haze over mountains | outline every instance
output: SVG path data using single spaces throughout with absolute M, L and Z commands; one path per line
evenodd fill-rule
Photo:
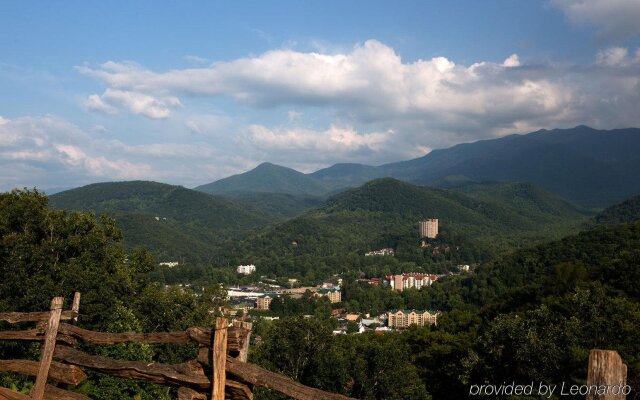
M 599 131 L 580 126 L 573 129 L 546 131 L 458 145 L 448 149 L 435 150 L 421 158 L 374 167 L 357 164 L 340 164 L 308 174 L 266 162 L 250 171 L 191 189 L 154 182 L 138 181 L 95 184 L 51 195 L 51 204 L 60 208 L 109 213 L 119 222 L 129 247 L 146 246 L 162 259 L 209 262 L 214 254 L 228 262 L 240 262 L 232 253 L 273 258 L 294 239 L 301 241 L 300 252 L 315 256 L 337 252 L 358 253 L 385 246 L 413 248 L 415 225 L 420 218 L 439 217 L 450 238 L 459 237 L 479 248 L 503 250 L 551 238 L 549 232 L 556 236 L 574 231 L 588 220 L 589 208 L 610 206 L 640 192 L 640 178 L 633 171 L 640 171 L 640 129 Z
M 240 193 L 259 192 L 271 192 L 298 195 L 325 195 L 349 187 L 354 187 L 376 178 L 391 177 L 414 184 L 446 187 L 459 186 L 467 183 L 491 181 L 528 182 L 582 205 L 590 207 L 606 207 L 640 192 L 640 175 L 629 171 L 640 171 L 640 129 L 596 130 L 583 125 L 570 129 L 543 130 L 524 135 L 512 135 L 500 138 L 456 145 L 450 148 L 435 150 L 420 158 L 377 166 L 370 166 L 358 164 L 337 164 L 310 174 L 304 174 L 292 169 L 268 163 L 263 163 L 251 171 L 194 188 L 208 193 L 232 196 Z

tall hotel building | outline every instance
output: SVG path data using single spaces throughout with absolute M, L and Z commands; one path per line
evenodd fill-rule
M 438 219 L 428 219 L 420 222 L 420 238 L 428 238 L 435 239 L 438 234 Z
M 396 310 L 394 311 L 388 311 L 387 318 L 388 326 L 392 328 L 407 328 L 411 325 L 425 326 L 426 325 L 436 325 L 439 312 L 431 311 L 403 310 Z

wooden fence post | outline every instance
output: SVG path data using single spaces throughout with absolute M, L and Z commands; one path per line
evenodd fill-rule
M 80 292 L 75 292 L 74 295 L 72 306 L 72 310 L 75 314 L 75 315 L 72 320 L 72 324 L 77 324 L 79 311 L 80 301 L 81 296 Z
M 226 369 L 227 345 L 227 335 L 228 323 L 226 318 L 216 318 L 212 350 L 213 354 L 212 355 L 212 391 L 211 400 L 225 400 Z
M 595 349 L 590 351 L 588 366 L 588 371 L 587 386 L 596 385 L 596 386 L 605 385 L 619 385 L 621 390 L 626 385 L 627 371 L 627 366 L 623 363 L 621 358 L 617 351 L 607 350 L 601 350 Z M 615 394 L 610 393 L 602 395 L 590 392 L 587 396 L 587 400 L 623 400 L 627 397 L 621 391 Z
M 31 398 L 34 400 L 41 400 L 43 399 L 50 366 L 55 348 L 57 335 L 64 299 L 63 297 L 54 297 L 51 302 L 51 310 L 49 320 L 45 332 L 45 338 L 41 353 L 39 369 L 35 384 L 31 393 Z
M 239 349 L 239 354 L 237 358 L 241 361 L 247 362 L 252 327 L 252 323 L 248 322 L 237 321 L 233 321 L 233 325 L 245 329 L 247 332 L 243 339 L 242 345 Z

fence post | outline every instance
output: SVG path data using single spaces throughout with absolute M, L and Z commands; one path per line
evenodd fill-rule
M 248 322 L 237 321 L 233 321 L 233 326 L 242 328 L 247 331 L 244 337 L 243 336 L 242 346 L 239 350 L 238 360 L 245 362 L 247 362 L 248 357 L 249 345 L 252 327 L 252 323 Z
M 64 298 L 62 297 L 56 297 L 52 299 L 50 309 L 51 310 L 49 320 L 45 332 L 45 338 L 41 353 L 39 369 L 35 384 L 31 393 L 32 400 L 42 400 L 44 395 L 48 374 L 56 343 L 56 338 L 63 306 Z
M 227 333 L 228 323 L 226 318 L 216 318 L 212 350 L 213 351 L 212 358 L 212 391 L 211 400 L 224 400 L 225 396 L 226 372 L 227 342 Z
M 627 373 L 627 366 L 623 363 L 621 358 L 617 351 L 592 349 L 590 352 L 588 366 L 588 372 L 587 385 L 594 385 L 598 386 L 603 385 L 620 385 L 620 392 L 617 394 L 610 393 L 602 395 L 590 392 L 587 396 L 587 400 L 622 400 L 626 399 L 626 395 L 621 392 L 626 383 Z
M 74 295 L 72 306 L 72 311 L 75 312 L 75 316 L 73 318 L 71 323 L 76 324 L 78 320 L 80 301 L 81 296 L 80 292 L 75 292 Z

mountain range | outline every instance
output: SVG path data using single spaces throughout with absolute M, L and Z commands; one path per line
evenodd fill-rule
M 461 144 L 445 149 L 434 150 L 420 158 L 376 166 L 357 164 L 339 164 L 308 174 L 304 174 L 289 168 L 267 163 L 261 164 L 253 170 L 194 188 L 199 191 L 228 196 L 259 192 L 283 193 L 293 195 L 325 196 L 350 187 L 354 187 L 376 178 L 391 177 L 414 184 L 442 187 L 456 187 L 468 184 L 490 181 L 503 182 L 527 182 L 584 206 L 598 208 L 605 207 L 621 201 L 630 196 L 640 193 L 640 175 L 629 171 L 640 171 L 640 129 L 635 128 L 608 130 L 597 130 L 584 126 L 568 129 L 543 130 L 523 135 L 512 135 L 500 138 Z
M 287 221 L 254 231 L 242 240 L 226 242 L 215 251 L 224 262 L 230 264 L 251 262 L 261 266 L 261 271 L 281 276 L 292 273 L 304 276 L 309 273 L 329 274 L 339 272 L 344 266 L 344 259 L 355 260 L 368 251 L 389 247 L 396 249 L 396 258 L 415 261 L 420 265 L 430 261 L 418 244 L 418 222 L 426 218 L 438 218 L 441 224 L 439 243 L 454 246 L 460 246 L 461 258 L 481 260 L 503 251 L 553 239 L 578 230 L 589 218 L 585 210 L 529 184 L 511 183 L 497 183 L 477 186 L 467 194 L 454 190 L 412 185 L 392 178 L 380 178 L 330 197 L 324 204 Z
M 210 195 L 181 187 L 161 183 L 145 181 L 118 182 L 97 183 L 51 195 L 48 200 L 55 207 L 68 210 L 89 211 L 108 214 L 115 218 L 124 234 L 125 243 L 129 248 L 143 246 L 149 248 L 161 260 L 207 260 L 213 244 L 220 243 L 231 238 L 237 238 L 251 230 L 259 228 L 275 222 L 274 218 L 263 212 L 227 199 Z
M 58 208 L 106 213 L 114 217 L 122 229 L 127 247 L 146 246 L 161 260 L 201 262 L 244 262 L 241 258 L 254 257 L 275 260 L 274 268 L 281 268 L 294 240 L 300 243 L 296 254 L 316 258 L 341 253 L 359 254 L 379 247 L 414 248 L 417 220 L 433 217 L 441 219 L 444 234 L 450 242 L 463 242 L 470 248 L 484 249 L 482 256 L 576 231 L 593 213 L 588 209 L 609 206 L 640 192 L 640 178 L 631 171 L 640 171 L 640 129 L 600 131 L 581 126 L 572 129 L 534 132 L 455 146 L 449 149 L 435 150 L 421 158 L 378 166 L 340 164 L 308 174 L 265 162 L 251 171 L 191 189 L 154 182 L 143 181 L 99 183 L 50 195 L 50 203 Z M 619 220 L 637 214 L 636 198 L 601 213 L 597 221 Z
M 379 247 L 397 247 L 399 243 L 407 242 L 407 249 L 415 246 L 417 220 L 432 217 L 438 217 L 451 238 L 462 237 L 477 244 L 484 243 L 493 249 L 516 247 L 521 243 L 543 240 L 551 235 L 546 230 L 564 232 L 587 218 L 585 210 L 530 184 L 514 183 L 498 183 L 467 185 L 466 193 L 456 190 L 416 186 L 391 178 L 382 178 L 332 196 L 321 203 L 316 197 L 308 197 L 304 207 L 300 207 L 302 196 L 266 193 L 231 199 L 210 195 L 181 187 L 146 181 L 114 182 L 94 184 L 49 196 L 51 204 L 57 208 L 105 213 L 114 217 L 122 229 L 127 247 L 147 247 L 161 260 L 201 262 L 236 262 L 240 256 L 263 255 L 277 259 L 293 240 L 300 240 L 300 253 L 316 257 L 338 253 L 361 253 Z M 287 205 L 294 211 L 298 216 L 281 214 Z M 273 209 L 275 203 L 284 205 L 281 209 Z

